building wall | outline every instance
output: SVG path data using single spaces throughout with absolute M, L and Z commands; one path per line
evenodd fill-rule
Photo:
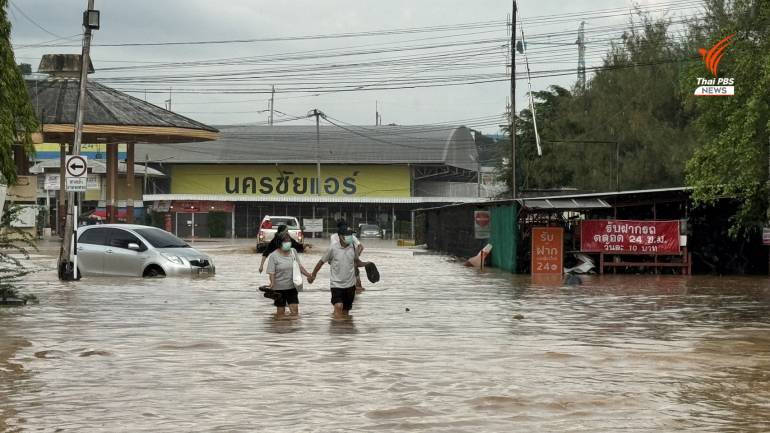
M 298 196 L 316 194 L 316 165 L 233 165 L 195 164 L 187 165 L 179 164 L 172 167 L 171 174 L 171 194 L 223 194 L 265 196 Z M 409 167 L 405 165 L 322 165 L 321 170 L 321 195 L 327 195 L 357 197 L 407 197 L 411 195 L 411 179 Z
M 36 153 L 34 157 L 38 160 L 55 159 L 59 160 L 60 144 L 56 143 L 38 143 L 34 145 Z M 90 160 L 96 159 L 99 160 L 106 160 L 106 151 L 107 145 L 104 143 L 91 144 L 83 143 L 81 147 L 80 155 L 86 156 Z M 126 144 L 118 144 L 118 160 L 124 160 L 127 158 L 127 149 Z
M 418 219 L 425 225 L 417 230 L 424 231 L 424 240 L 429 249 L 463 257 L 470 257 L 476 255 L 487 243 L 488 239 L 475 239 L 474 211 L 482 208 L 475 205 L 467 205 L 465 206 L 454 206 L 422 211 L 424 218 Z

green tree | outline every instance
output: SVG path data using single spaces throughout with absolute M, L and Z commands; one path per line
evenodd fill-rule
M 697 142 L 692 130 L 692 109 L 684 103 L 686 97 L 679 84 L 682 67 L 690 61 L 681 42 L 670 35 L 668 20 L 654 20 L 640 13 L 629 25 L 620 42 L 612 45 L 603 62 L 603 66 L 587 82 L 585 88 L 577 85 L 570 91 L 559 87 L 551 87 L 547 92 L 534 92 L 537 121 L 543 145 L 543 157 L 536 157 L 531 113 L 528 108 L 517 115 L 517 176 L 520 189 L 534 189 L 571 187 L 589 191 L 604 191 L 610 189 L 640 189 L 684 185 L 684 164 L 690 157 Z M 510 179 L 510 167 L 500 166 L 501 176 Z
M 692 28 L 690 49 L 694 52 L 699 48 L 708 48 L 730 34 L 735 34 L 733 42 L 719 64 L 718 76 L 735 78 L 735 96 L 702 98 L 690 97 L 688 101 L 697 111 L 696 128 L 702 144 L 687 165 L 687 183 L 694 188 L 693 196 L 699 203 L 714 204 L 720 197 L 729 197 L 738 200 L 739 208 L 732 220 L 731 234 L 735 236 L 746 235 L 764 225 L 770 216 L 767 212 L 769 187 L 768 182 L 770 109 L 770 2 L 763 0 L 707 0 L 706 5 L 706 16 L 703 24 Z M 696 86 L 698 77 L 713 78 L 702 62 L 698 62 L 690 67 L 681 84 L 686 91 L 692 92 Z
M 0 300 L 4 301 L 8 298 L 19 297 L 15 287 L 19 282 L 21 278 L 33 272 L 21 262 L 20 258 L 29 259 L 29 250 L 35 250 L 34 236 L 21 229 L 13 227 L 12 223 L 17 217 L 22 208 L 17 206 L 9 206 L 7 210 L 0 218 Z
M 0 0 L 0 173 L 10 185 L 16 181 L 17 175 L 13 158 L 13 152 L 12 147 L 14 143 L 20 143 L 26 147 L 29 152 L 33 151 L 31 144 L 31 135 L 38 127 L 36 117 L 30 102 L 25 83 L 15 60 L 10 40 L 11 27 L 7 17 L 8 0 Z

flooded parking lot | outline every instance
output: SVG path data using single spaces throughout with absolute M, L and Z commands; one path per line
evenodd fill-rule
M 767 278 L 617 276 L 591 277 L 579 288 L 535 283 L 527 276 L 513 276 L 492 270 L 482 274 L 438 254 L 413 256 L 412 251 L 370 241 L 364 257 L 377 263 L 383 279 L 357 298 L 351 321 L 332 321 L 328 289 L 328 266 L 300 297 L 300 319 L 275 321 L 271 302 L 255 291 L 267 278 L 258 274 L 258 258 L 246 243 L 200 243 L 195 246 L 215 257 L 218 274 L 210 279 L 127 279 L 91 278 L 75 283 L 60 283 L 52 271 L 35 274 L 25 291 L 38 295 L 41 304 L 20 309 L 0 309 L 0 431 L 484 431 L 768 431 L 770 425 L 770 287 Z M 52 250 L 43 250 L 34 262 L 52 267 Z M 310 268 L 321 254 L 318 250 L 305 254 L 302 262 Z

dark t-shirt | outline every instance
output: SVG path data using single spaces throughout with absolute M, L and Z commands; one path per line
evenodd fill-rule
M 268 257 L 271 253 L 280 248 L 281 244 L 280 240 L 275 236 L 270 242 L 262 254 L 264 257 Z M 291 240 L 292 244 L 292 248 L 298 251 L 302 250 L 302 245 L 297 242 L 292 238 Z

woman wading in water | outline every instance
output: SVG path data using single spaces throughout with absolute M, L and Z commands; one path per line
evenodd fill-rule
M 297 316 L 299 302 L 298 295 L 298 291 L 293 281 L 294 264 L 295 260 L 301 273 L 306 277 L 310 278 L 311 274 L 304 268 L 300 262 L 296 251 L 292 246 L 291 238 L 288 232 L 283 232 L 279 235 L 280 247 L 270 254 L 268 258 L 267 271 L 270 281 L 269 286 L 259 288 L 265 292 L 265 296 L 270 297 L 274 300 L 274 304 L 276 308 L 276 317 L 280 318 L 285 316 L 285 308 L 288 304 L 291 316 Z

